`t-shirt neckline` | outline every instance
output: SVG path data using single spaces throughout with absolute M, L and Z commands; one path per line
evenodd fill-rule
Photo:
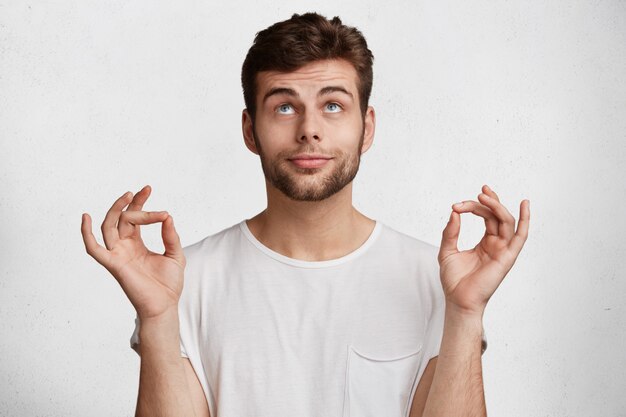
M 375 221 L 375 225 L 369 236 L 363 244 L 355 250 L 339 258 L 322 261 L 308 261 L 295 259 L 281 254 L 269 248 L 259 241 L 252 233 L 249 228 L 245 219 L 238 224 L 245 237 L 258 249 L 266 255 L 282 263 L 301 268 L 307 268 L 311 269 L 331 267 L 346 263 L 360 256 L 370 248 L 379 236 L 382 229 L 382 223 Z

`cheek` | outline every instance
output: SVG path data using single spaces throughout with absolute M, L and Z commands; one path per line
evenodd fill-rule
M 335 138 L 335 140 L 343 145 L 349 146 L 356 141 L 358 142 L 362 136 L 363 132 L 363 121 L 359 118 L 352 118 L 348 120 L 347 119 L 334 121 L 328 125 L 327 137 L 331 138 Z
M 294 126 L 294 120 L 290 118 L 282 117 L 277 117 L 273 112 L 265 115 L 257 120 L 257 132 L 260 136 L 262 131 L 266 134 L 270 134 L 274 136 L 282 135 L 289 132 L 293 130 Z
M 285 148 L 290 141 L 292 136 L 283 127 L 272 124 L 263 126 L 262 124 L 257 124 L 255 127 L 257 140 L 260 144 L 260 146 L 265 157 L 273 159 L 277 157 Z

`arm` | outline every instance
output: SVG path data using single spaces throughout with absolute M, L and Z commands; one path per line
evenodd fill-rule
M 81 231 L 87 253 L 107 269 L 118 282 L 135 308 L 141 323 L 139 348 L 141 359 L 140 382 L 136 416 L 186 416 L 205 417 L 201 412 L 194 414 L 194 409 L 202 410 L 199 394 L 197 378 L 192 379 L 180 354 L 179 339 L 178 302 L 183 289 L 183 274 L 186 261 L 172 218 L 167 212 L 149 212 L 141 211 L 151 191 L 147 185 L 131 199 L 132 193 L 126 193 L 115 202 L 107 213 L 101 228 L 106 248 L 98 244 L 92 232 L 91 217 L 85 213 L 82 218 Z M 149 251 L 142 242 L 139 226 L 162 222 L 162 235 L 165 253 L 159 254 Z M 128 204 L 128 210 L 123 210 Z
M 183 368 L 184 366 L 187 382 L 189 387 L 193 406 L 195 413 L 195 417 L 210 417 L 210 414 L 207 400 L 202 387 L 189 359 L 183 357 Z
M 409 417 L 421 417 L 423 413 L 424 407 L 429 393 L 437 363 L 438 357 L 435 357 L 430 360 L 421 377 L 413 399 Z
M 178 311 L 170 311 L 160 317 L 141 321 L 139 350 L 141 358 L 139 390 L 135 417 L 148 416 L 185 416 L 208 417 L 209 413 L 207 404 L 199 382 L 187 359 L 180 356 Z M 195 399 L 191 392 L 196 392 Z M 201 396 L 197 395 L 199 387 Z M 190 374 L 187 367 L 192 369 Z
M 442 284 L 446 300 L 446 307 L 442 342 L 434 372 L 425 375 L 424 385 L 430 385 L 422 413 L 414 415 L 423 417 L 486 416 L 486 410 L 482 374 L 481 352 L 482 332 L 482 318 L 486 304 L 513 265 L 527 238 L 530 215 L 529 202 L 525 199 L 520 206 L 520 218 L 516 232 L 514 218 L 499 201 L 495 193 L 485 185 L 478 202 L 468 201 L 454 206 L 448 223 L 443 232 L 442 242 L 438 258 Z M 460 215 L 464 212 L 471 212 L 485 219 L 486 233 L 475 248 L 460 253 L 456 247 L 460 230 Z M 415 405 L 415 399 L 412 410 L 421 408 L 421 404 Z
M 483 387 L 481 353 L 481 343 L 482 325 L 480 320 L 473 321 L 464 319 L 447 310 L 445 320 L 443 337 L 436 368 L 433 374 L 432 381 L 422 417 L 439 416 L 486 416 L 486 408 Z

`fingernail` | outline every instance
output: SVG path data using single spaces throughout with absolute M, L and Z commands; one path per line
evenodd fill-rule
M 465 203 L 463 202 L 458 202 L 460 203 L 456 203 L 455 202 L 454 207 L 460 207 Z

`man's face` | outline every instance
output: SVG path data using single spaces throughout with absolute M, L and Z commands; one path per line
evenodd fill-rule
M 243 118 L 245 142 L 251 150 L 260 155 L 263 171 L 267 181 L 291 199 L 299 201 L 318 201 L 328 198 L 341 190 L 352 181 L 358 171 L 361 153 L 365 152 L 371 144 L 374 128 L 374 111 L 369 107 L 364 118 L 360 109 L 357 85 L 357 74 L 352 64 L 342 60 L 326 60 L 312 63 L 292 72 L 286 73 L 271 71 L 262 72 L 257 75 L 257 108 L 254 124 L 246 111 Z

